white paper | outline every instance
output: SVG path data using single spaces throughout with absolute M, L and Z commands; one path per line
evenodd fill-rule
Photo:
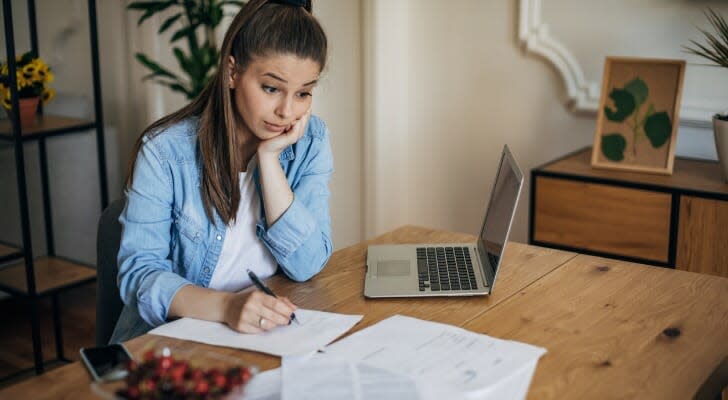
M 282 361 L 282 400 L 334 400 L 341 399 L 364 400 L 421 400 L 417 383 L 413 378 L 380 368 L 361 363 L 356 363 L 330 357 L 308 356 L 304 357 L 284 357 Z
M 532 373 L 519 373 L 535 363 L 547 351 L 542 348 L 512 341 L 497 339 L 448 325 L 398 315 L 389 318 L 337 342 L 325 349 L 325 354 L 355 362 L 361 361 L 371 365 L 406 374 L 429 386 L 432 392 L 443 393 L 480 394 L 484 396 L 490 391 L 496 391 L 498 384 L 514 376 L 521 377 L 520 382 L 531 379 Z
M 183 318 L 158 327 L 148 333 L 221 346 L 251 350 L 279 356 L 292 355 L 307 353 L 320 349 L 346 332 L 362 319 L 362 315 L 348 315 L 301 309 L 297 309 L 296 318 L 300 323 L 294 322 L 290 325 L 277 327 L 270 331 L 257 334 L 245 334 L 234 331 L 225 324 L 188 318 Z
M 242 393 L 238 392 L 234 392 L 228 395 L 225 399 L 232 400 L 240 399 L 249 400 L 279 400 L 281 397 L 281 368 L 267 371 L 255 375 L 243 388 Z
M 513 399 L 525 399 L 533 376 L 537 367 L 538 359 L 526 364 L 509 377 L 495 384 L 488 387 L 481 391 L 474 391 L 466 393 L 464 397 L 466 399 L 490 400 Z

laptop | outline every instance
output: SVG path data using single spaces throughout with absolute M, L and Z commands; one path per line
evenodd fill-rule
M 492 292 L 507 241 L 523 182 L 523 175 L 507 146 L 505 146 L 502 153 L 497 174 L 483 222 L 478 241 L 474 243 L 440 243 L 405 245 L 372 245 L 368 247 L 364 295 L 369 298 L 392 297 L 470 296 L 486 295 Z

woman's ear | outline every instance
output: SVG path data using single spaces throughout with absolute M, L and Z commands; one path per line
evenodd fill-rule
M 235 60 L 233 56 L 229 56 L 228 60 L 229 82 L 229 88 L 231 89 L 235 89 L 234 85 L 236 80 L 237 80 L 237 70 Z

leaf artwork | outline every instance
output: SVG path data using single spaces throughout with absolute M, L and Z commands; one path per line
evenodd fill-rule
M 640 138 L 646 137 L 653 148 L 659 148 L 669 141 L 672 131 L 672 123 L 668 114 L 664 111 L 656 112 L 652 103 L 646 106 L 649 95 L 649 90 L 647 85 L 641 78 L 637 77 L 630 81 L 622 88 L 614 88 L 609 95 L 614 104 L 614 109 L 606 104 L 604 111 L 606 118 L 610 121 L 622 124 L 630 129 L 633 136 L 631 149 L 635 158 L 637 149 L 636 144 Z M 603 155 L 611 161 L 618 162 L 624 160 L 627 147 L 627 140 L 621 132 L 612 132 L 601 137 L 601 150 Z

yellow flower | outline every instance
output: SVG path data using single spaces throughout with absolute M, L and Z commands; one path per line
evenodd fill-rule
M 55 90 L 51 88 L 47 88 L 43 91 L 42 96 L 43 105 L 53 100 L 56 94 Z
M 7 90 L 0 101 L 3 107 L 6 109 L 10 110 L 12 107 L 11 97 L 10 99 L 11 94 L 10 90 Z
M 35 66 L 29 64 L 24 66 L 23 67 L 20 71 L 23 78 L 24 78 L 27 85 L 33 85 L 37 81 L 35 78 Z
M 9 73 L 9 69 L 8 64 L 4 63 L 0 66 L 0 75 L 5 75 L 6 77 Z
M 21 89 L 27 86 L 31 86 L 32 82 L 25 78 L 22 72 L 23 71 L 16 71 L 16 77 L 18 88 L 19 89 Z
M 46 69 L 45 72 L 45 78 L 44 83 L 52 83 L 54 79 L 54 74 L 48 69 Z
M 40 79 L 37 79 L 37 72 L 38 68 L 35 64 L 31 63 L 26 65 L 22 67 L 22 71 L 23 75 L 26 79 L 29 79 L 35 81 Z

